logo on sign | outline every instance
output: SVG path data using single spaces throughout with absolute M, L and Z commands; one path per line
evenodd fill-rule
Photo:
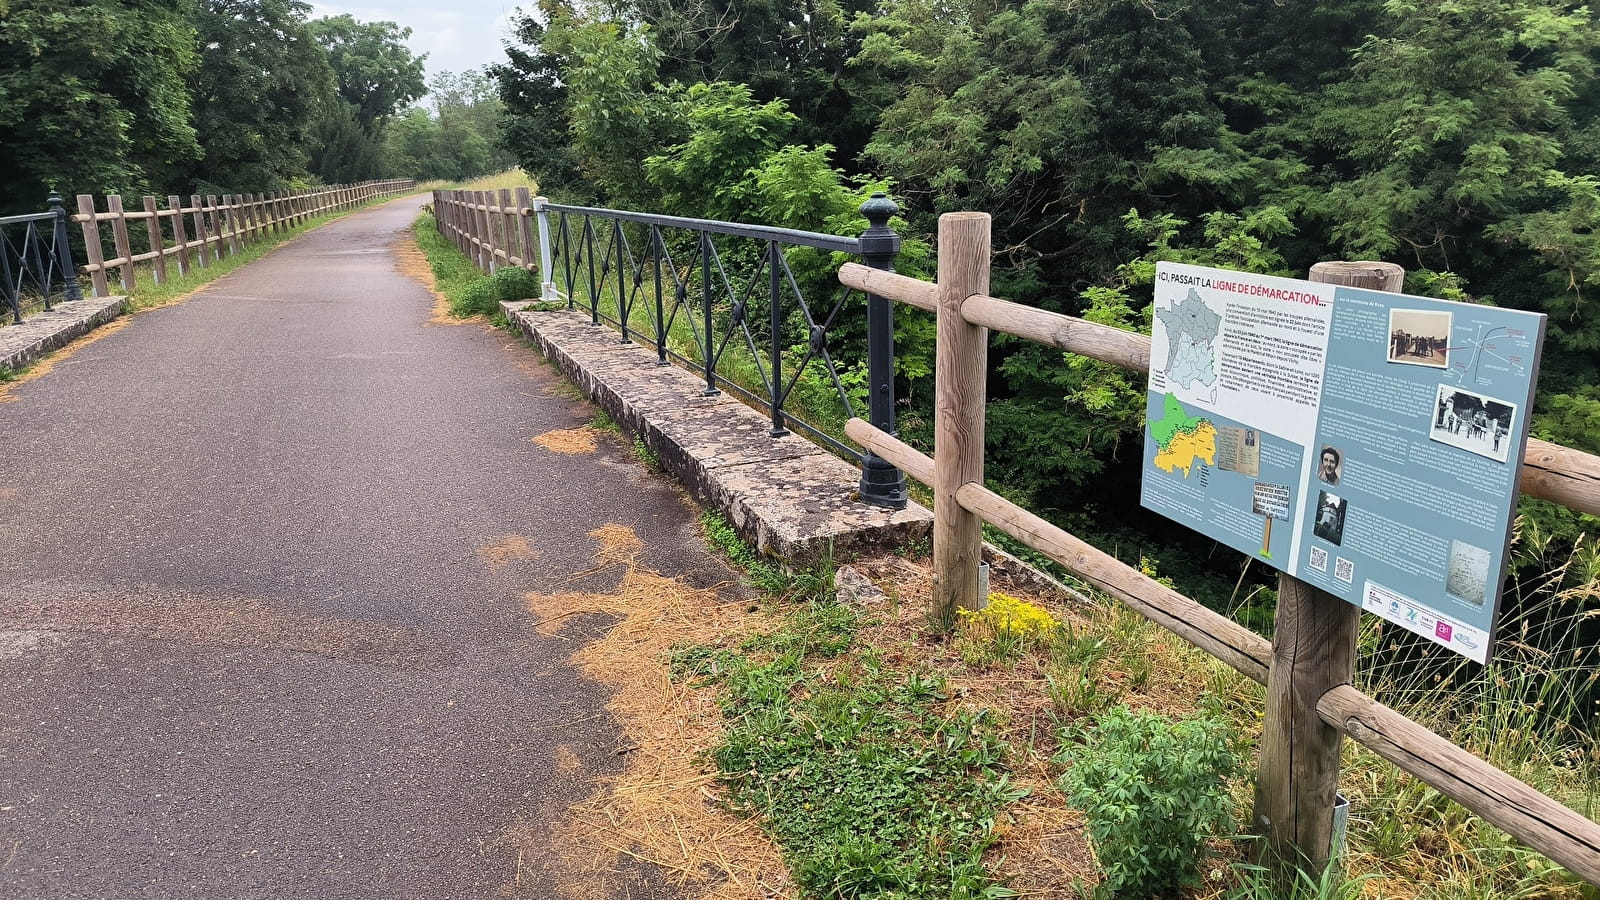
M 1450 624 L 1443 622 L 1437 622 L 1435 628 L 1436 636 L 1443 641 L 1451 641 L 1453 630 Z

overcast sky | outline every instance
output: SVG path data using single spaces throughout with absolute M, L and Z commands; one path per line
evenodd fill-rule
M 426 66 L 428 78 L 441 71 L 458 72 L 503 60 L 501 40 L 507 33 L 510 15 L 523 3 L 511 0 L 358 0 L 327 3 L 313 1 L 313 18 L 349 14 L 361 21 L 391 21 L 413 30 L 408 44 L 414 54 L 427 54 Z

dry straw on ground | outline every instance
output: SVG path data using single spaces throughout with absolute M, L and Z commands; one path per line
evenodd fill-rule
M 408 232 L 400 235 L 391 245 L 396 271 L 416 281 L 429 291 L 434 301 L 427 323 L 433 325 L 461 325 L 473 320 L 453 317 L 448 300 L 438 289 L 434 274 L 426 256 L 417 244 L 415 238 Z
M 698 900 L 759 900 L 786 895 L 788 881 L 779 852 L 752 820 L 727 814 L 716 800 L 715 777 L 699 755 L 719 738 L 723 727 L 712 691 L 670 681 L 665 662 L 675 644 L 713 641 L 742 633 L 750 628 L 744 604 L 723 599 L 715 589 L 699 589 L 638 567 L 636 558 L 643 545 L 630 529 L 610 524 L 591 533 L 599 545 L 595 557 L 597 567 L 626 566 L 621 583 L 614 593 L 528 594 L 526 600 L 541 633 L 555 633 L 576 613 L 602 613 L 619 619 L 602 638 L 573 656 L 582 671 L 616 691 L 607 706 L 631 744 L 626 771 L 605 780 L 592 798 L 572 808 L 569 821 L 552 840 L 576 878 L 562 889 L 567 898 L 611 897 L 624 856 L 649 863 Z
M 527 538 L 521 535 L 507 534 L 477 549 L 479 559 L 492 569 L 499 569 L 513 562 L 533 559 L 538 554 Z
M 552 452 L 571 455 L 591 454 L 597 450 L 599 433 L 596 429 L 586 426 L 570 429 L 549 431 L 532 438 L 531 441 Z

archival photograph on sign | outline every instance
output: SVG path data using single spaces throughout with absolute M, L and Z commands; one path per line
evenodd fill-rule
M 1324 490 L 1319 495 L 1313 532 L 1316 537 L 1336 545 L 1341 545 L 1347 504 L 1345 500 Z
M 1332 446 L 1323 446 L 1320 450 L 1317 476 L 1320 481 L 1330 485 L 1338 485 L 1342 475 L 1343 459 L 1343 452 Z
M 1216 437 L 1217 464 L 1220 469 L 1237 473 L 1253 478 L 1259 477 L 1260 465 L 1259 435 L 1257 431 L 1234 426 L 1223 426 L 1218 429 Z
M 1502 463 L 1506 462 L 1512 442 L 1509 438 L 1515 425 L 1516 405 L 1447 384 L 1441 384 L 1438 389 L 1435 412 L 1429 433 L 1432 440 L 1469 451 Z
M 1390 332 L 1388 362 L 1447 368 L 1447 355 L 1453 315 L 1448 312 L 1412 309 L 1392 309 L 1389 318 Z
M 1482 608 L 1486 600 L 1490 553 L 1487 549 L 1471 545 L 1458 540 L 1452 540 L 1445 588 L 1448 595 Z

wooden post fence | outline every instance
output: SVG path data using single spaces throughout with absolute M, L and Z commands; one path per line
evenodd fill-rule
M 1351 738 L 1594 885 L 1600 885 L 1600 826 L 1350 686 L 1359 609 L 1291 578 L 1281 581 L 1277 628 L 1272 643 L 983 487 L 981 421 L 985 370 L 974 362 L 973 338 L 987 327 L 1138 371 L 1148 371 L 1151 339 L 1143 335 L 985 296 L 989 261 L 987 218 L 956 212 L 941 217 L 938 285 L 852 263 L 842 266 L 838 279 L 850 287 L 939 314 L 936 384 L 935 456 L 930 458 L 859 418 L 846 423 L 847 436 L 935 490 L 935 613 L 967 604 L 969 575 L 980 549 L 976 521 L 987 522 L 1046 555 L 1131 608 L 1268 688 L 1255 818 L 1265 838 L 1267 860 L 1283 871 L 1294 865 L 1321 866 L 1328 858 L 1341 739 Z M 1600 514 L 1600 457 L 1530 438 L 1523 462 L 1522 491 L 1589 514 Z M 1319 264 L 1312 272 L 1315 281 L 1397 290 L 1400 268 L 1372 263 Z M 940 542 L 965 541 L 966 547 L 940 549 Z
M 982 523 L 978 516 L 960 506 L 955 495 L 963 484 L 983 482 L 984 440 L 988 330 L 965 320 L 959 311 L 968 298 L 989 291 L 990 215 L 983 213 L 958 213 L 940 217 L 938 237 L 942 251 L 938 259 L 939 314 L 936 346 L 935 445 L 946 449 L 945 464 L 936 469 L 934 486 L 936 517 L 933 530 L 935 616 L 947 626 L 953 622 L 956 609 L 978 610 L 986 599 L 979 596 L 979 570 L 981 561 Z
M 136 289 L 139 265 L 150 264 L 150 275 L 158 285 L 169 281 L 168 257 L 176 257 L 180 274 L 189 273 L 192 259 L 202 268 L 270 235 L 278 236 L 322 213 L 354 208 L 375 198 L 395 196 L 414 190 L 412 180 L 392 180 L 285 193 L 226 195 L 222 197 L 191 195 L 187 207 L 176 194 L 167 196 L 164 210 L 153 196 L 141 197 L 141 209 L 129 213 L 121 196 L 106 196 L 104 211 L 99 211 L 93 195 L 77 195 L 77 214 L 70 218 L 82 226 L 86 260 L 80 271 L 90 277 L 95 297 L 110 295 L 108 271 L 117 270 L 121 288 L 130 293 Z M 149 251 L 134 254 L 128 222 L 143 219 Z M 101 223 L 110 223 L 113 258 L 106 259 Z M 193 228 L 185 228 L 186 217 Z

